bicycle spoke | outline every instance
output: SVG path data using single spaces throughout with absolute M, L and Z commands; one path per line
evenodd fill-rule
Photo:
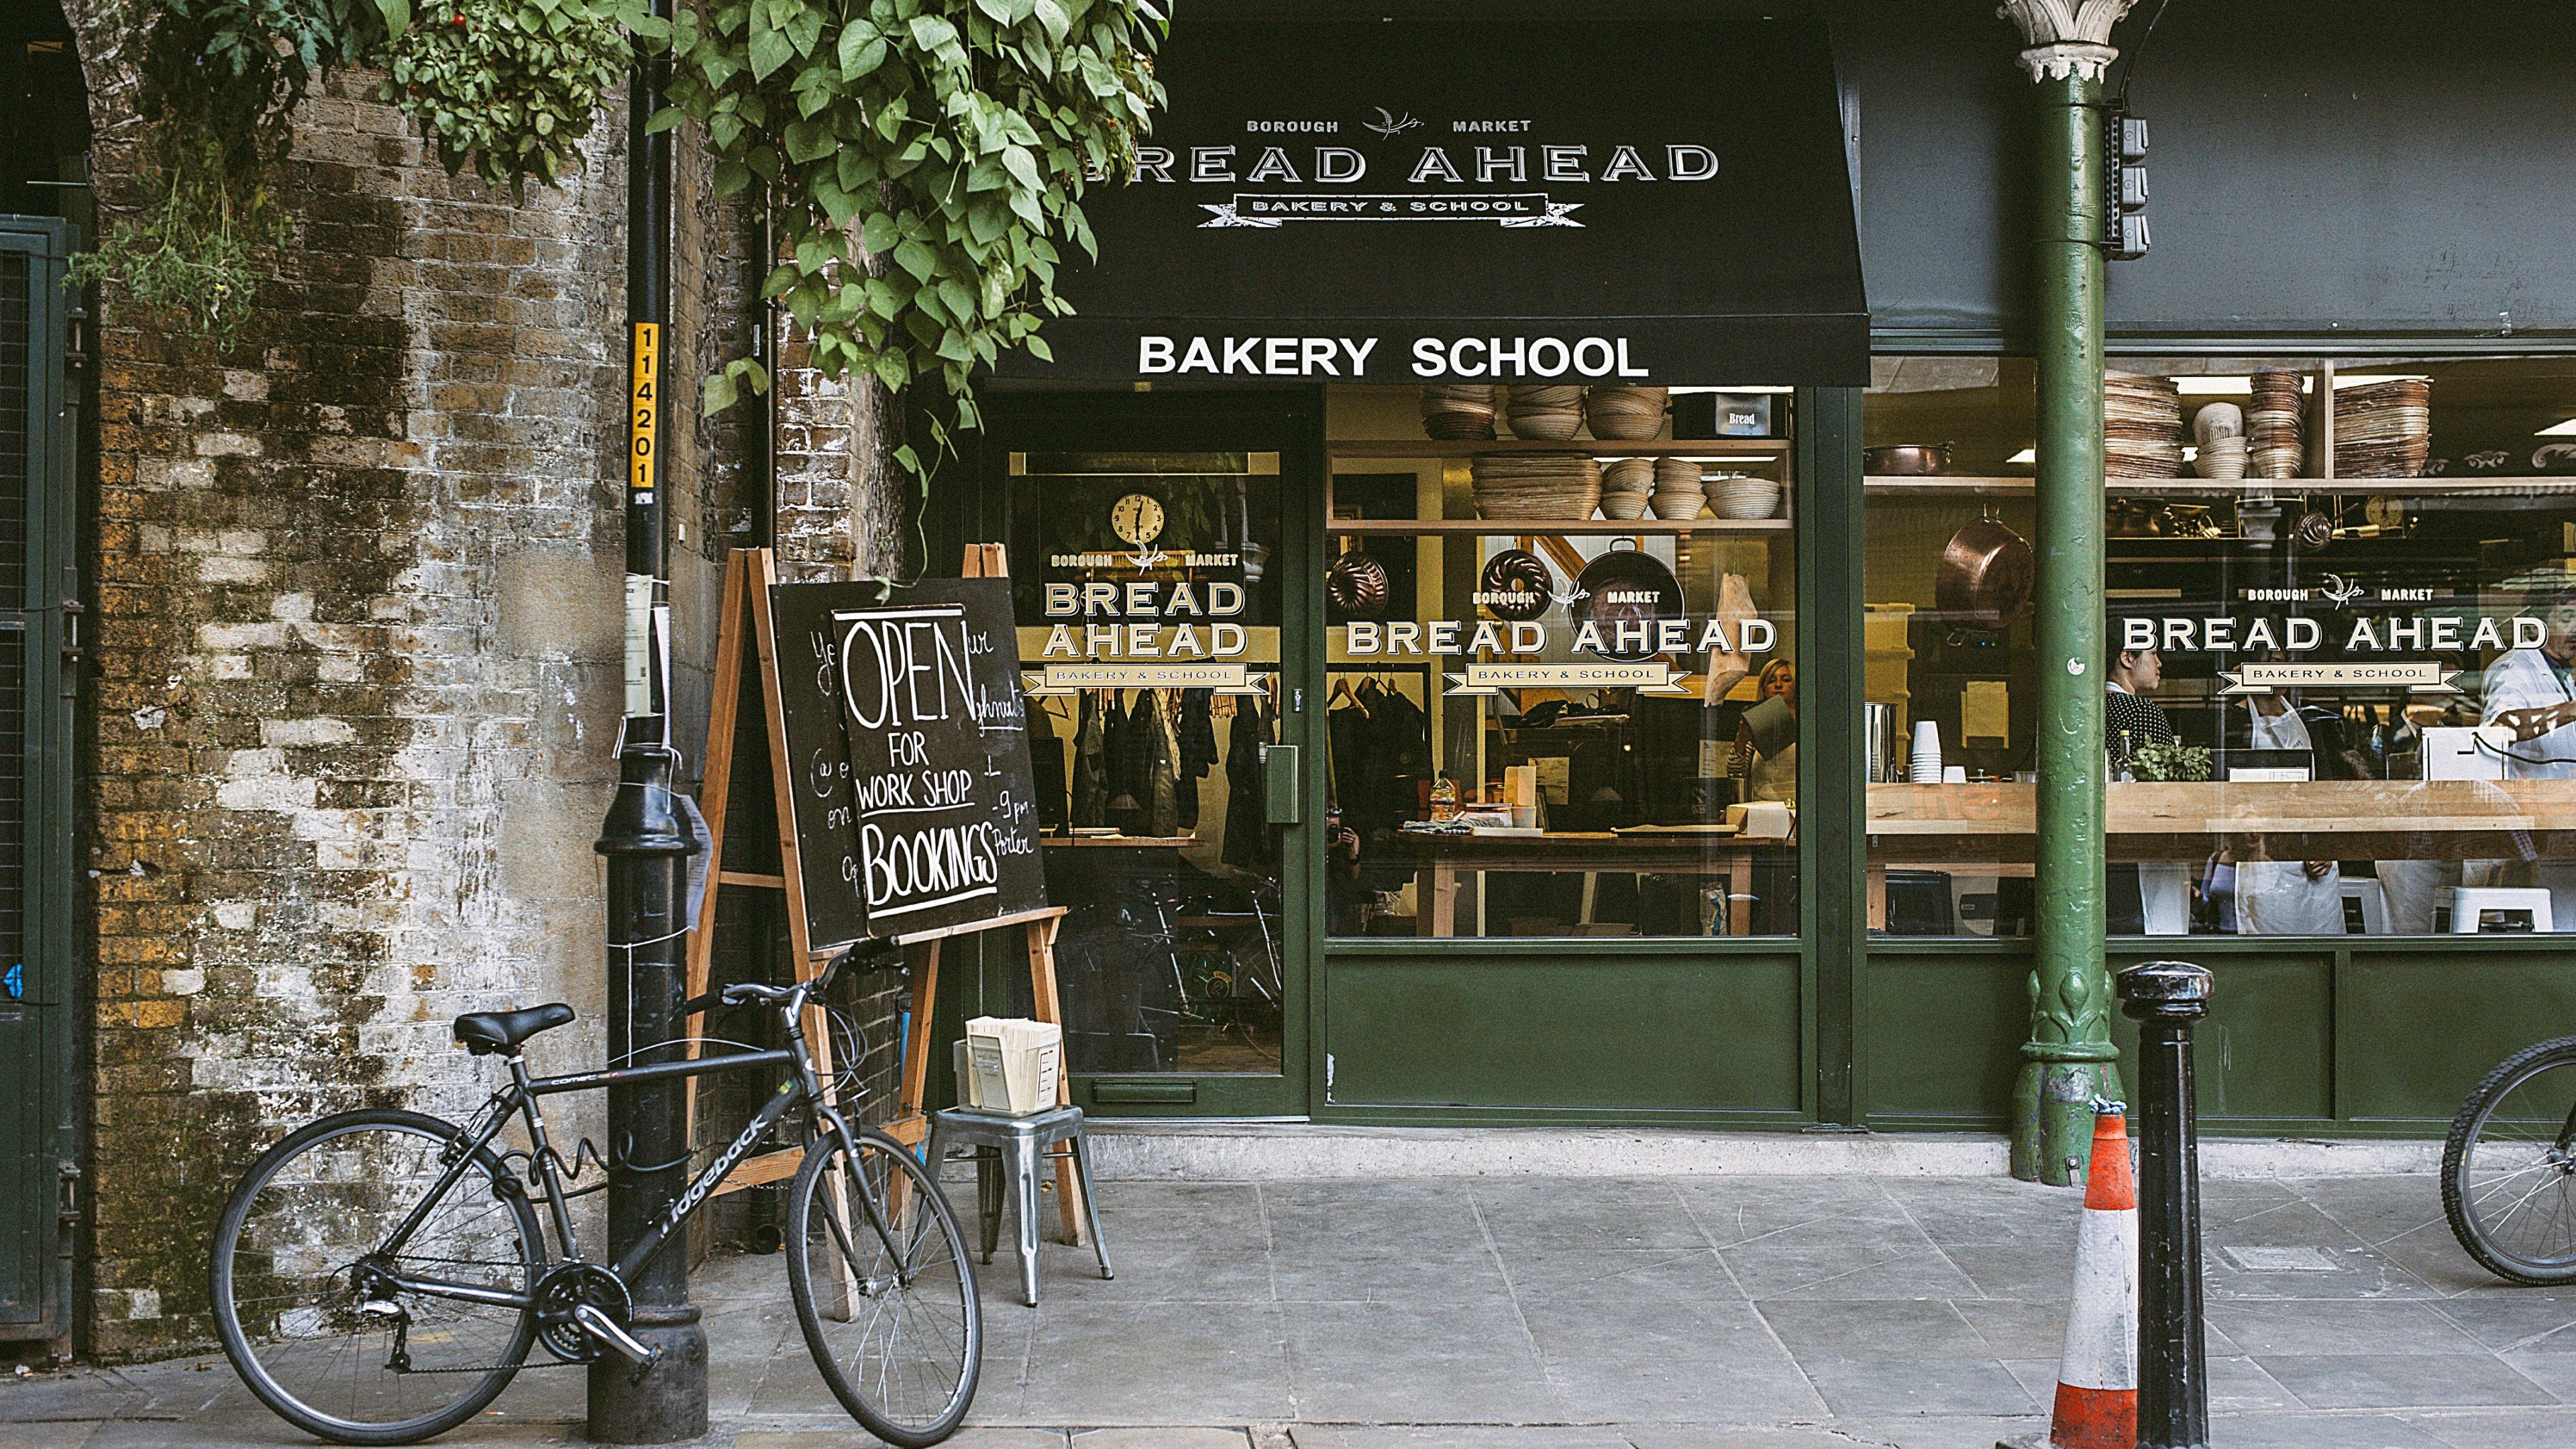
M 2516 1055 L 2488 1076 L 2461 1111 L 2445 1153 L 2445 1197 L 2455 1233 L 2482 1265 L 2520 1282 L 2576 1281 L 2576 1164 L 2563 1140 L 2576 1098 L 2576 1042 L 2543 1043 Z
M 228 1210 L 218 1252 L 226 1289 L 219 1309 L 228 1349 L 252 1390 L 282 1415 L 317 1433 L 376 1438 L 474 1412 L 497 1391 L 527 1347 L 525 1311 L 395 1288 L 384 1275 L 520 1293 L 531 1287 L 533 1220 L 522 1202 L 498 1197 L 488 1172 L 470 1168 L 424 1216 L 398 1254 L 385 1255 L 383 1244 L 444 1175 L 446 1137 L 401 1114 L 355 1114 L 255 1172 Z
M 951 1429 L 970 1395 L 978 1367 L 980 1326 L 961 1233 L 934 1184 L 900 1151 L 863 1136 L 855 1157 L 840 1143 L 799 1192 L 804 1234 L 790 1265 L 809 1342 L 833 1389 L 870 1430 L 899 1444 L 931 1442 Z M 828 1292 L 845 1277 L 851 1286 L 846 1316 L 833 1317 Z M 866 1229 L 839 1220 L 824 1184 L 834 1182 L 847 1215 L 867 1219 Z

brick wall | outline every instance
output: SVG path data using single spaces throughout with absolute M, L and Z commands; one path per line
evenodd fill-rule
M 204 1266 L 212 1220 L 255 1153 L 313 1114 L 380 1102 L 462 1117 L 493 1079 L 447 1040 L 454 1013 L 561 998 L 582 1016 L 529 1049 L 540 1071 L 596 1064 L 602 1048 L 601 865 L 592 849 L 616 770 L 622 556 L 625 161 L 622 98 L 587 142 L 584 170 L 523 206 L 437 168 L 409 124 L 351 76 L 308 100 L 281 180 L 297 225 L 229 354 L 176 344 L 110 295 L 101 299 L 90 758 L 83 802 L 95 947 L 88 1239 L 88 1352 L 116 1360 L 207 1342 Z M 723 554 L 756 535 L 758 405 L 702 420 L 688 401 L 712 360 L 746 352 L 756 271 L 740 209 L 709 194 L 704 156 L 683 138 L 679 151 L 667 443 L 678 728 L 691 784 L 700 773 Z M 909 510 L 864 501 L 911 491 L 883 458 L 889 416 L 880 390 L 821 385 L 788 357 L 782 376 L 776 534 L 788 578 L 906 572 Z M 138 202 L 142 140 L 119 0 L 69 0 L 91 94 L 96 194 L 109 213 Z M 898 992 L 863 999 L 880 1104 L 890 1098 Z M 600 1133 L 595 1097 L 549 1107 L 561 1140 Z
M 614 774 L 622 555 L 624 173 L 622 104 L 591 138 L 582 172 L 522 207 L 427 160 L 414 129 L 349 77 L 306 103 L 283 177 L 297 228 L 231 354 L 180 347 L 107 296 L 101 309 L 93 776 L 86 798 L 96 933 L 90 1351 L 109 1359 L 207 1340 L 203 1268 L 211 1223 L 239 1170 L 288 1126 L 321 1111 L 384 1102 L 461 1116 L 491 1079 L 448 1041 L 448 1018 L 461 1011 L 563 998 L 583 1017 L 530 1050 L 541 1070 L 598 1061 L 603 974 L 597 834 Z M 121 68 L 117 12 L 85 1 L 70 7 L 93 88 L 98 195 L 111 209 L 136 199 L 132 84 Z M 710 574 L 711 520 L 730 506 L 697 466 L 671 476 L 683 620 Z M 707 348 L 727 344 L 729 292 L 684 289 L 672 341 L 675 377 L 694 378 Z M 704 720 L 704 638 L 684 633 L 683 712 Z M 685 245 L 701 275 L 733 240 L 685 210 Z M 705 458 L 728 442 L 675 407 L 675 458 Z

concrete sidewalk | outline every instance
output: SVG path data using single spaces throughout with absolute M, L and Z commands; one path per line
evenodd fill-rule
M 988 1272 L 985 1378 L 958 1449 L 1215 1449 L 1809 1449 L 1858 1445 L 1975 1449 L 2040 1428 L 2053 1387 L 2080 1195 L 1998 1178 L 1711 1177 L 1104 1182 L 1101 1200 L 1118 1279 L 1091 1277 L 1088 1252 L 1049 1245 L 1040 1308 L 1018 1305 L 1007 1255 Z M 2576 1443 L 2576 1291 L 2519 1290 L 2487 1277 L 2460 1253 L 2442 1224 L 2435 1178 L 2419 1175 L 2207 1182 L 2214 1442 L 2224 1449 L 2542 1449 Z M 0 1381 L 0 1447 L 311 1443 L 250 1401 L 218 1354 L 164 1364 Z M 874 1443 L 835 1406 L 805 1356 L 777 1257 L 716 1260 L 696 1278 L 713 1345 L 717 1443 L 737 1449 L 837 1449 Z M 579 1443 L 581 1375 L 560 1369 L 524 1373 L 491 1414 L 440 1443 Z

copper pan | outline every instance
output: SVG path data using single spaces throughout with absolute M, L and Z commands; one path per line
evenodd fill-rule
M 1937 606 L 1953 626 L 1992 630 L 2006 629 L 2027 609 L 2035 584 L 2035 559 L 2030 544 L 1989 512 L 1958 530 L 1945 545 L 1938 569 L 1935 592 Z

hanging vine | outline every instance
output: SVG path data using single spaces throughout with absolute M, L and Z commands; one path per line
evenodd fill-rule
M 941 383 L 949 419 L 933 421 L 934 444 L 945 449 L 948 427 L 976 424 L 969 378 L 1014 347 L 1048 358 L 1040 323 L 1070 310 L 1053 288 L 1068 247 L 1097 254 L 1080 202 L 1089 180 L 1130 176 L 1136 142 L 1164 97 L 1150 58 L 1169 22 L 1148 0 L 713 0 L 668 28 L 638 27 L 673 56 L 672 103 L 652 124 L 703 123 L 718 163 L 713 177 L 720 193 L 742 193 L 773 221 L 784 254 L 764 286 L 810 335 L 813 364 L 829 378 L 864 372 L 896 392 L 923 378 Z M 739 359 L 705 382 L 705 408 L 718 411 L 769 380 L 756 361 Z M 928 473 L 921 454 L 907 444 L 897 456 L 916 476 Z
M 528 177 L 553 185 L 578 163 L 577 145 L 631 60 L 624 19 L 636 10 L 632 0 L 434 0 L 415 18 L 411 0 L 138 0 L 128 24 L 139 31 L 143 111 L 153 124 L 147 200 L 136 211 L 110 219 L 96 249 L 74 260 L 75 283 L 118 282 L 133 305 L 171 332 L 229 344 L 292 219 L 277 192 L 276 166 L 290 150 L 292 111 L 317 80 L 344 66 L 381 69 L 379 97 L 419 120 L 451 175 L 466 168 L 522 197 Z

